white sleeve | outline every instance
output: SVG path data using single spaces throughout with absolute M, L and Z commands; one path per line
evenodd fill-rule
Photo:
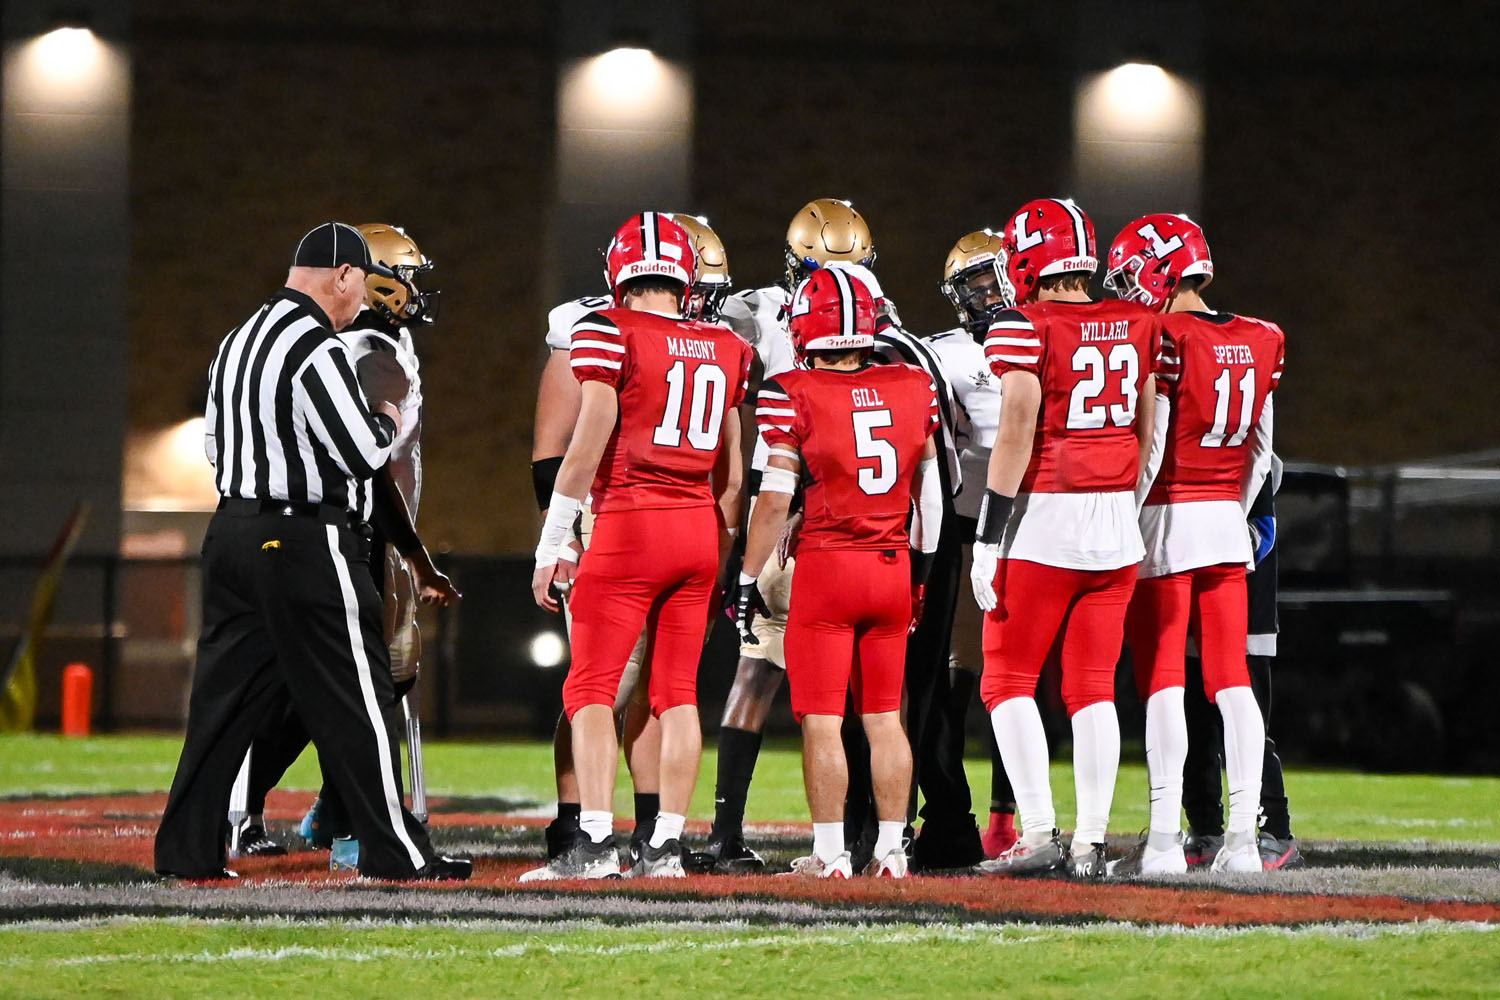
M 924 553 L 933 553 L 937 549 L 942 526 L 943 512 L 942 494 L 937 457 L 922 460 L 918 468 L 919 483 L 912 524 L 910 547 Z
M 592 311 L 607 308 L 612 304 L 607 299 L 596 297 L 585 297 L 563 303 L 550 310 L 548 317 L 548 330 L 546 336 L 546 344 L 550 350 L 570 350 L 572 330 L 575 323 Z
M 1170 401 L 1168 396 L 1158 393 L 1155 399 L 1153 433 L 1146 467 L 1142 470 L 1136 489 L 1136 509 L 1140 511 L 1159 471 L 1163 458 L 1170 417 Z
M 1241 506 L 1247 518 L 1252 506 L 1271 470 L 1273 458 L 1273 395 L 1268 395 L 1264 403 L 1261 415 L 1254 431 L 1251 447 L 1251 461 L 1249 471 L 1242 488 Z
M 216 357 L 209 370 L 208 381 L 209 390 L 205 410 L 204 447 L 209 465 L 216 470 L 217 443 L 216 439 L 217 407 L 213 392 L 218 361 Z

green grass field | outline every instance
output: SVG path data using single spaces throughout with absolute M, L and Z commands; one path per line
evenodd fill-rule
M 6 900 L 24 895 L 27 882 L 0 874 L 0 997 L 370 996 L 374 997 L 615 996 L 666 989 L 698 995 L 971 996 L 996 992 L 1019 997 L 1296 996 L 1300 997 L 1493 996 L 1500 992 L 1500 927 L 1439 921 L 1402 924 L 1337 923 L 1281 929 L 1148 927 L 1120 924 L 829 922 L 798 926 L 707 921 L 637 924 L 517 919 L 364 920 L 148 917 L 20 922 L 5 916 Z M 1295 768 L 1287 774 L 1297 834 L 1305 840 L 1500 846 L 1500 779 L 1377 775 Z M 175 764 L 179 740 L 160 736 L 112 736 L 73 741 L 44 736 L 0 736 L 0 798 L 164 791 Z M 549 746 L 536 743 L 437 743 L 427 749 L 431 793 L 530 803 L 544 814 L 553 797 Z M 807 821 L 796 747 L 779 745 L 765 751 L 751 791 L 750 822 Z M 1121 770 L 1112 831 L 1126 836 L 1146 824 L 1145 770 L 1133 761 Z M 714 756 L 706 752 L 692 818 L 711 816 Z M 320 781 L 314 757 L 306 755 L 281 786 L 312 791 Z M 1060 817 L 1072 816 L 1071 771 L 1061 763 L 1052 772 Z M 988 763 L 973 760 L 969 771 L 980 808 L 987 799 Z M 616 810 L 630 813 L 624 775 Z
M 1361 774 L 1356 772 L 1291 768 L 1287 777 L 1297 835 L 1305 839 L 1392 842 L 1419 840 L 1471 844 L 1500 844 L 1500 778 Z M 29 735 L 0 737 L 0 795 L 102 793 L 167 789 L 175 766 L 181 740 L 162 736 L 104 736 L 81 740 Z M 429 742 L 425 755 L 430 794 L 494 797 L 544 803 L 554 801 L 550 745 L 538 743 L 469 743 Z M 746 815 L 753 821 L 809 821 L 801 785 L 800 756 L 794 745 L 769 746 L 760 757 Z M 1126 835 L 1145 827 L 1147 818 L 1145 770 L 1127 751 L 1117 786 L 1111 830 Z M 693 818 L 711 818 L 716 757 L 710 740 L 705 752 L 692 813 Z M 1052 780 L 1059 818 L 1068 819 L 1074 810 L 1071 765 L 1061 761 L 1053 765 Z M 294 766 L 280 787 L 315 791 L 320 782 L 315 756 L 309 751 Z M 968 769 L 977 808 L 988 802 L 988 760 L 970 760 Z M 622 816 L 631 812 L 627 777 L 622 766 L 616 808 Z

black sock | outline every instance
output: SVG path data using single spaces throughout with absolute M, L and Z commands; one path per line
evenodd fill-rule
M 715 812 L 713 831 L 715 835 L 741 835 L 749 788 L 763 740 L 762 733 L 725 726 L 719 732 Z
M 634 793 L 635 826 L 641 828 L 648 824 L 653 823 L 660 811 L 660 797 L 658 793 Z
M 575 830 L 579 828 L 581 816 L 581 804 L 559 802 L 557 809 L 557 823 L 559 827 L 570 827 Z

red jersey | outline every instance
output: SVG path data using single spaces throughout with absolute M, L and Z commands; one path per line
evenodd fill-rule
M 1161 336 L 1159 317 L 1142 305 L 1115 299 L 1092 302 L 1045 301 L 997 314 L 985 339 L 985 357 L 997 377 L 1009 371 L 1029 371 L 1040 379 L 1042 397 L 1031 461 L 1019 487 L 1022 493 L 1091 493 L 1135 490 L 1138 475 L 1139 445 L 1135 430 L 1137 406 L 1144 381 L 1157 367 Z
M 619 395 L 619 418 L 602 457 L 591 492 L 593 511 L 687 507 L 714 503 L 710 478 L 722 441 L 723 421 L 745 398 L 752 349 L 727 327 L 665 317 L 655 313 L 614 308 L 588 313 L 573 325 L 570 347 L 571 370 L 580 382 L 601 381 L 613 386 Z
M 820 548 L 886 549 L 906 546 L 912 482 L 926 442 L 940 424 L 936 390 L 927 373 L 907 364 L 888 364 L 847 371 L 828 369 L 794 369 L 762 382 L 757 401 L 757 420 L 771 455 L 802 460 L 804 471 L 804 519 L 797 542 L 798 550 Z
M 1182 312 L 1162 315 L 1164 333 L 1158 391 L 1170 401 L 1169 421 L 1160 469 L 1146 500 L 1148 505 L 1207 500 L 1241 500 L 1241 488 L 1252 458 L 1251 442 L 1268 398 L 1278 385 L 1284 362 L 1284 334 L 1275 324 L 1231 314 Z

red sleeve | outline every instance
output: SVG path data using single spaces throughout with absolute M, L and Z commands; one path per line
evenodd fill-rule
M 984 344 L 986 361 L 994 374 L 1000 376 L 1009 371 L 1026 371 L 1039 376 L 1042 348 L 1040 335 L 1031 320 L 1019 310 L 1007 310 L 998 314 L 990 325 Z
M 570 345 L 570 363 L 574 376 L 579 382 L 600 381 L 618 388 L 627 351 L 624 334 L 615 323 L 597 312 L 589 312 L 572 326 Z
M 932 437 L 937 431 L 941 424 L 937 393 L 937 387 L 929 376 L 926 380 L 925 394 L 929 404 L 928 409 L 929 417 L 925 425 L 925 437 Z
M 747 397 L 751 365 L 753 356 L 753 350 L 746 341 L 736 335 L 735 342 L 739 345 L 741 352 L 741 358 L 736 386 L 732 392 L 731 407 L 737 407 L 744 403 Z
M 767 379 L 762 381 L 758 394 L 756 416 L 761 435 L 772 455 L 780 455 L 796 460 L 800 454 L 800 440 L 796 428 L 796 408 L 790 396 L 776 379 Z
M 1285 341 L 1284 334 L 1279 327 L 1273 327 L 1277 335 L 1276 358 L 1270 383 L 1269 391 L 1274 392 L 1278 388 L 1284 365 Z
M 1170 397 L 1174 394 L 1180 375 L 1181 366 L 1179 349 L 1176 340 L 1164 327 L 1160 327 L 1160 339 L 1153 366 L 1153 371 L 1157 378 L 1158 391 Z

